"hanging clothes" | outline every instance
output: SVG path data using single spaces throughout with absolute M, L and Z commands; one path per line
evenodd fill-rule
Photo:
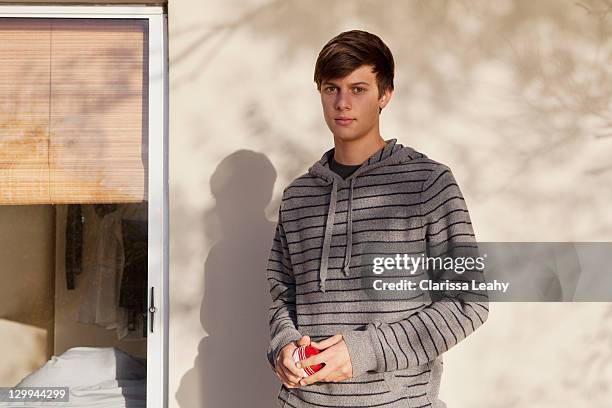
M 68 291 L 76 288 L 75 276 L 82 273 L 83 232 L 83 218 L 80 204 L 72 204 L 68 206 L 66 228 L 66 242 L 65 255 L 66 283 Z
M 141 313 L 134 313 L 134 308 L 121 306 L 120 299 L 122 284 L 132 274 L 133 266 L 129 267 L 127 273 L 123 270 L 126 262 L 125 248 L 131 249 L 133 245 L 131 241 L 133 233 L 123 236 L 123 219 L 147 223 L 147 202 L 141 203 L 83 205 L 86 218 L 83 250 L 84 276 L 81 292 L 81 301 L 77 321 L 88 324 L 95 324 L 110 329 L 117 330 L 117 338 L 125 340 L 142 340 L 146 334 L 146 288 L 147 282 L 146 245 L 145 241 L 144 272 L 141 270 L 136 272 L 146 278 L 138 280 L 144 294 L 138 296 L 134 303 L 145 305 Z M 130 266 L 133 262 L 132 255 L 129 255 Z
M 128 318 L 128 330 L 133 331 L 137 330 L 137 321 L 144 315 L 146 318 L 147 306 L 147 288 L 148 254 L 147 250 L 148 246 L 148 222 L 135 220 L 122 219 L 121 223 L 122 225 L 123 249 L 124 261 L 121 278 L 119 300 L 119 306 L 127 310 Z

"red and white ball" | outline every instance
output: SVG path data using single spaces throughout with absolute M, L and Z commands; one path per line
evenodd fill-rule
M 319 353 L 318 349 L 312 346 L 302 346 L 294 350 L 293 357 L 295 363 L 306 359 Z M 304 377 L 312 375 L 321 369 L 324 365 L 323 362 L 315 365 L 304 367 L 301 370 Z

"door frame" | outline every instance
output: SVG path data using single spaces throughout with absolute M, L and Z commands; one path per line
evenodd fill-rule
M 167 15 L 161 6 L 106 6 L 94 5 L 80 6 L 58 5 L 45 6 L 35 5 L 0 5 L 0 17 L 19 18 L 34 18 L 141 19 L 148 20 L 149 55 L 148 154 L 148 305 L 152 304 L 151 293 L 155 294 L 155 307 L 152 333 L 150 329 L 151 313 L 148 314 L 147 329 L 147 408 L 168 408 L 168 339 L 169 303 L 168 272 L 169 268 L 168 233 L 168 76 Z

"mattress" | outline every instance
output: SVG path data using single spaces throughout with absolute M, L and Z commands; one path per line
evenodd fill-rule
M 117 408 L 135 408 L 146 407 L 146 360 L 134 357 L 114 347 L 103 348 L 91 347 L 75 347 L 58 356 L 54 356 L 41 367 L 23 379 L 15 388 L 24 387 L 68 387 L 68 402 L 36 401 L 9 402 L 5 400 L 0 402 L 0 407 L 94 407 Z

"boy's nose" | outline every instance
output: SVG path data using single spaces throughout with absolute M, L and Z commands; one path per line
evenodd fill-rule
M 349 98 L 345 93 L 339 93 L 337 98 L 336 101 L 336 109 L 339 110 L 343 110 L 350 109 L 351 106 Z

